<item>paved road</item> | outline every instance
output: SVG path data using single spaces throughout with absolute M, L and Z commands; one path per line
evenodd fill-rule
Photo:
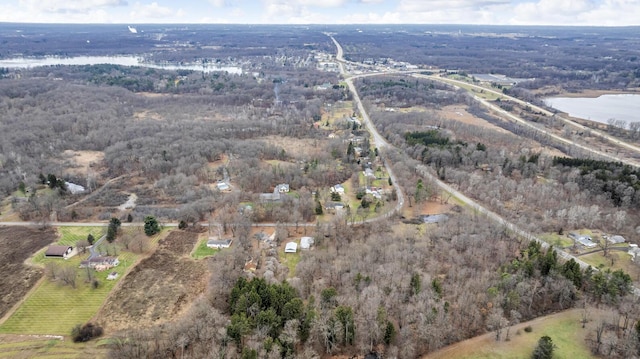
M 497 214 L 489 210 L 449 185 L 439 180 L 436 176 L 432 175 L 427 166 L 419 165 L 416 169 L 419 173 L 436 185 L 444 191 L 450 193 L 468 206 L 485 215 L 490 219 L 522 238 L 540 243 L 543 248 L 550 248 L 549 244 L 535 236 L 521 229 L 514 224 L 506 220 Z M 364 108 L 353 84 L 352 79 L 360 76 L 353 76 L 346 79 L 351 91 L 354 95 L 354 99 L 358 104 L 358 108 L 362 114 L 368 129 L 370 130 L 374 137 L 377 146 L 392 148 L 392 146 L 380 135 L 370 120 Z M 590 266 L 587 263 L 572 255 L 557 248 L 558 255 L 566 260 L 573 259 L 584 269 Z M 340 46 L 335 39 L 331 37 L 338 48 L 340 56 L 336 59 L 342 62 L 346 62 L 342 56 L 342 51 Z M 512 116 L 503 109 L 499 108 L 497 110 L 504 112 Z M 514 120 L 525 121 L 518 118 L 514 116 Z M 487 102 L 475 96 L 477 100 Z M 375 75 L 381 75 L 386 73 L 376 73 Z M 393 176 L 392 181 L 398 183 Z M 368 76 L 375 76 L 372 73 Z M 425 77 L 430 78 L 429 76 L 421 75 Z

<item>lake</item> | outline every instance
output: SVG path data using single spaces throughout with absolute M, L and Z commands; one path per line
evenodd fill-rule
M 640 94 L 607 94 L 594 98 L 574 98 L 562 97 L 546 98 L 545 103 L 549 106 L 561 111 L 567 113 L 571 116 L 607 124 L 609 119 L 621 120 L 628 123 L 633 122 L 640 122 Z
M 22 58 L 0 59 L 0 68 L 28 68 L 44 66 L 67 65 L 87 65 L 108 64 L 126 66 L 137 66 L 149 68 L 169 70 L 185 70 L 202 71 L 206 73 L 213 72 L 227 72 L 238 75 L 243 73 L 242 68 L 237 66 L 219 66 L 208 64 L 204 65 L 200 64 L 161 64 L 145 62 L 143 57 L 135 56 L 95 56 L 59 57 L 48 57 L 38 58 Z

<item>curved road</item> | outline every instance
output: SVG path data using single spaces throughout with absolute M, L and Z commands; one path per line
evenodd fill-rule
M 535 236 L 521 229 L 514 224 L 506 220 L 497 214 L 484 207 L 462 193 L 441 181 L 435 176 L 431 174 L 426 166 L 420 165 L 415 169 L 442 190 L 451 194 L 476 211 L 485 215 L 490 219 L 519 236 L 528 240 L 540 243 L 543 248 L 550 248 L 549 244 Z M 393 147 L 378 133 L 368 116 L 353 84 L 352 79 L 361 76 L 353 76 L 346 79 L 348 85 L 354 96 L 354 98 L 368 128 L 374 137 L 377 146 L 381 146 L 389 148 Z M 590 266 L 587 263 L 572 255 L 557 248 L 558 255 L 566 260 L 573 259 L 584 269 Z M 338 55 L 337 60 L 341 62 L 346 62 L 342 56 L 342 49 L 338 42 L 331 35 L 331 38 L 338 48 Z M 387 73 L 377 73 L 375 74 L 369 74 L 369 76 L 382 75 Z M 525 121 L 514 116 L 517 120 Z M 398 182 L 393 179 L 394 185 Z M 504 112 L 506 110 L 498 109 Z M 483 100 L 476 97 L 479 100 Z
M 455 86 L 464 89 L 463 86 L 468 86 L 498 95 L 509 100 L 531 108 L 548 116 L 553 116 L 567 124 L 582 130 L 587 131 L 615 145 L 622 147 L 640 154 L 640 147 L 628 143 L 598 131 L 579 124 L 538 106 L 522 100 L 506 95 L 501 92 L 466 82 L 452 79 L 446 79 L 439 76 L 431 75 L 427 75 L 413 74 L 414 77 L 424 78 Z M 552 138 L 560 142 L 576 147 L 604 158 L 618 162 L 622 162 L 635 167 L 640 167 L 640 162 L 626 159 L 622 159 L 616 156 L 600 151 L 594 149 L 557 135 L 545 129 L 538 127 L 527 121 L 471 93 L 474 100 L 486 107 L 506 117 Z

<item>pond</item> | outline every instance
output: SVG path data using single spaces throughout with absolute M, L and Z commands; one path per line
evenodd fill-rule
M 568 97 L 557 97 L 544 99 L 547 105 L 560 111 L 568 113 L 570 116 L 598 122 L 607 124 L 610 119 L 620 120 L 627 123 L 636 122 L 640 122 L 640 94 L 607 94 L 592 98 Z
M 39 58 L 22 58 L 0 59 L 0 68 L 20 69 L 44 66 L 67 65 L 87 65 L 108 64 L 126 66 L 137 66 L 149 68 L 171 70 L 185 70 L 202 71 L 206 73 L 213 72 L 226 72 L 239 75 L 243 73 L 242 68 L 237 66 L 219 66 L 211 64 L 175 64 L 173 63 L 161 64 L 145 62 L 143 57 L 137 56 L 88 56 L 66 57 L 58 57 L 48 56 Z

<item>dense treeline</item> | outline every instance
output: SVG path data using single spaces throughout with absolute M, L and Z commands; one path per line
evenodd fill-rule
M 572 307 L 580 298 L 592 303 L 619 303 L 629 291 L 630 278 L 624 274 L 583 271 L 570 264 L 559 262 L 553 250 L 545 251 L 536 243 L 522 243 L 480 216 L 460 214 L 454 216 L 445 224 L 419 234 L 411 225 L 403 231 L 393 231 L 384 223 L 369 224 L 361 228 L 350 228 L 341 223 L 319 225 L 315 242 L 327 250 L 304 252 L 293 277 L 281 282 L 290 275 L 285 267 L 273 267 L 270 279 L 238 279 L 243 258 L 251 252 L 250 247 L 239 247 L 211 262 L 213 275 L 207 301 L 197 304 L 185 318 L 163 329 L 140 330 L 123 333 L 129 340 L 117 341 L 110 354 L 116 358 L 130 358 L 133 347 L 144 350 L 137 355 L 149 357 L 170 351 L 182 352 L 192 358 L 217 354 L 231 359 L 248 355 L 263 357 L 313 357 L 324 354 L 361 353 L 384 350 L 384 357 L 414 358 L 421 354 L 487 331 L 495 331 L 501 340 L 508 338 L 508 328 L 517 323 L 551 312 Z M 221 323 L 224 330 L 212 330 L 210 320 L 194 320 L 195 316 L 208 311 L 206 317 Z M 179 343 L 171 339 L 187 336 Z

